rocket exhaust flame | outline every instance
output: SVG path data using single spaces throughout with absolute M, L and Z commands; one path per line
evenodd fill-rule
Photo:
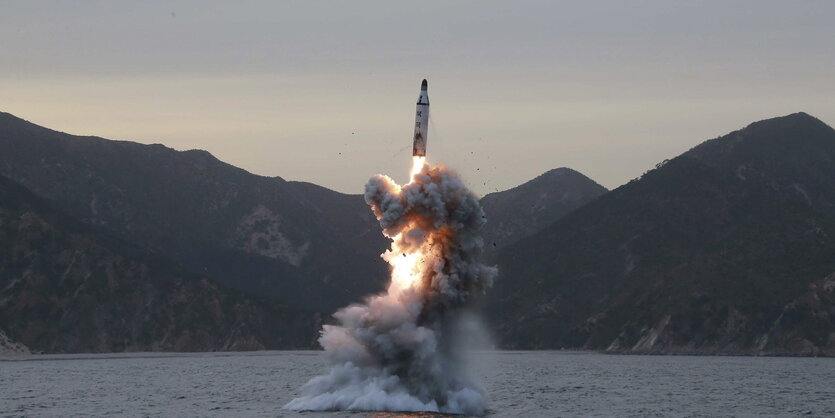
M 412 167 L 410 173 L 410 183 L 414 181 L 415 176 L 420 173 L 425 163 L 425 157 L 419 156 L 413 156 L 413 162 Z
M 387 176 L 377 175 L 371 178 L 365 188 L 365 199 L 378 219 L 385 235 L 392 239 L 391 248 L 381 256 L 391 265 L 391 281 L 385 293 L 369 297 L 363 304 L 354 304 L 333 314 L 339 325 L 324 325 L 319 341 L 331 366 L 330 373 L 312 379 L 302 388 L 303 396 L 292 400 L 284 408 L 295 410 L 427 411 L 477 415 L 485 413 L 485 395 L 465 374 L 461 365 L 462 348 L 456 344 L 460 318 L 466 313 L 471 302 L 491 285 L 497 269 L 481 264 L 478 259 L 482 246 L 479 230 L 485 221 L 479 202 L 455 173 L 448 169 L 426 164 L 424 156 L 414 156 L 409 184 L 400 186 Z

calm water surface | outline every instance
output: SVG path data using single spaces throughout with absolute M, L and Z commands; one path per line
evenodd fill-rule
M 745 417 L 752 416 L 835 416 L 835 359 L 660 356 L 621 356 L 583 353 L 535 352 L 474 353 L 474 371 L 481 378 L 490 400 L 490 417 L 665 416 Z M 351 413 L 300 413 L 281 410 L 281 406 L 299 394 L 298 390 L 308 379 L 325 371 L 324 358 L 317 352 L 260 352 L 254 353 L 196 354 L 173 355 L 161 354 L 46 356 L 0 358 L 0 416 L 41 416 L 45 417 L 130 416 L 350 417 L 432 416 L 422 415 Z

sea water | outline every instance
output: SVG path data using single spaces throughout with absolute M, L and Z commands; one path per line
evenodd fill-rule
M 835 359 L 823 358 L 672 356 L 633 356 L 555 352 L 473 352 L 471 369 L 481 380 L 489 400 L 489 417 L 657 416 L 710 417 L 785 416 L 835 416 Z M 0 416 L 84 417 L 95 416 L 207 416 L 266 417 L 387 417 L 432 415 L 345 412 L 319 413 L 285 411 L 280 408 L 300 393 L 299 388 L 309 379 L 328 370 L 320 352 L 255 352 L 251 353 L 218 353 L 170 354 L 146 353 L 106 355 L 43 355 L 0 358 Z

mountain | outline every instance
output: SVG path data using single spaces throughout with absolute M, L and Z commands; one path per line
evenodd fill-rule
M 801 354 L 814 355 L 835 355 L 835 325 L 831 302 L 835 267 L 835 130 L 807 114 L 799 113 L 749 124 L 746 128 L 701 144 L 627 184 L 596 199 L 540 231 L 502 250 L 497 258 L 500 270 L 489 312 L 503 346 L 519 348 L 580 348 L 639 353 Z
M 177 263 L 187 271 L 250 294 L 269 298 L 306 309 L 332 310 L 382 288 L 387 276 L 387 267 L 379 256 L 387 245 L 371 212 L 360 196 L 343 194 L 310 184 L 254 175 L 218 160 L 207 152 L 196 150 L 180 152 L 163 146 L 70 135 L 40 127 L 6 113 L 0 114 L 0 173 L 21 184 L 75 218 Z
M 30 247 L 52 266 L 30 265 L 20 259 L 8 259 L 6 280 L 27 285 L 25 293 L 18 287 L 7 288 L 7 300 L 25 304 L 3 306 L 8 315 L 0 324 L 1 341 L 8 350 L 50 351 L 197 350 L 256 347 L 308 347 L 318 330 L 307 326 L 320 321 L 320 312 L 328 313 L 380 290 L 388 280 L 388 269 L 378 255 L 389 245 L 361 195 L 346 195 L 312 184 L 255 175 L 224 163 L 203 150 L 177 151 L 157 144 L 149 145 L 67 134 L 40 127 L 6 113 L 0 113 L 0 174 L 8 191 L 50 214 L 48 228 L 74 238 Z M 483 199 L 489 221 L 484 231 L 493 251 L 529 235 L 606 191 L 603 187 L 573 170 L 561 167 L 509 191 L 490 194 Z M 167 291 L 186 301 L 195 291 L 192 322 L 214 324 L 196 342 L 186 338 L 176 343 L 145 330 L 143 339 L 118 333 L 126 322 L 146 330 L 149 315 L 175 316 Z M 74 306 L 72 314 L 55 314 L 74 298 L 52 287 L 66 269 L 84 263 L 83 271 L 105 270 L 108 279 L 84 283 L 82 289 L 95 295 L 86 301 L 112 309 L 108 313 L 84 311 Z M 116 306 L 131 306 L 123 289 L 114 297 L 111 283 L 122 283 L 130 289 L 151 285 L 157 313 L 135 307 L 119 310 Z M 252 324 L 263 324 L 266 329 L 254 333 L 249 345 L 228 336 L 230 324 L 245 321 L 253 314 Z M 27 242 L 9 229 L 6 242 L 10 249 Z M 284 315 L 292 326 L 265 324 L 266 319 Z M 70 317 L 90 331 L 63 324 Z M 26 310 L 34 306 L 45 314 L 43 318 Z M 223 306 L 223 311 L 207 310 L 204 305 Z M 227 304 L 251 306 L 240 312 Z M 80 251 L 86 258 L 67 257 Z M 76 331 L 76 340 L 66 341 Z
M 7 113 L 0 113 L 0 173 L 19 183 L 83 223 L 109 233 L 179 265 L 185 270 L 254 296 L 262 296 L 299 307 L 331 311 L 382 289 L 388 278 L 388 268 L 379 256 L 389 245 L 361 195 L 346 195 L 312 184 L 255 175 L 225 163 L 202 150 L 177 151 L 158 144 L 148 145 L 61 133 L 28 122 Z M 604 188 L 576 171 L 563 168 L 551 171 L 523 185 L 507 191 L 489 194 L 482 199 L 489 221 L 485 229 L 488 252 L 512 242 L 543 227 L 604 192 Z
M 322 314 L 294 309 L 277 303 L 251 297 L 224 288 L 205 278 L 185 272 L 166 260 L 144 254 L 141 249 L 102 233 L 67 216 L 23 187 L 0 176 L 0 349 L 13 352 L 37 351 L 54 353 L 71 352 L 246 350 L 313 347 Z
M 505 191 L 491 193 L 480 199 L 488 221 L 483 231 L 486 253 L 488 257 L 505 247 L 533 234 L 553 223 L 567 214 L 605 193 L 607 189 L 577 171 L 564 167 L 551 170 L 521 185 Z
M 28 347 L 13 340 L 6 335 L 4 331 L 0 330 L 0 356 L 23 355 L 32 354 Z
M 323 313 L 380 290 L 389 276 L 379 255 L 388 245 L 361 196 L 338 193 L 312 184 L 258 176 L 219 161 L 206 151 L 176 151 L 165 147 L 62 134 L 0 112 L 0 326 L 0 343 L 4 350 L 63 352 L 143 350 L 201 350 L 312 347 Z M 759 122 L 698 146 L 611 193 L 581 174 L 562 167 L 515 188 L 485 196 L 487 254 L 498 262 L 502 274 L 488 298 L 488 312 L 503 346 L 511 348 L 580 348 L 636 353 L 694 353 L 835 355 L 835 131 L 809 115 L 801 113 Z

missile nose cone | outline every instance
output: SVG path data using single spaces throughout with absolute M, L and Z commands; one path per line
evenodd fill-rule
M 421 84 L 421 90 L 423 91 L 427 91 L 427 80 L 425 79 L 424 78 Z

